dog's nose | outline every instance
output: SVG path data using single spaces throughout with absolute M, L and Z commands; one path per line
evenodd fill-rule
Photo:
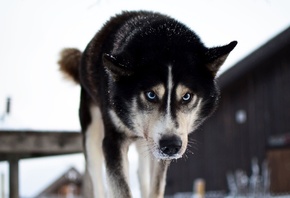
M 171 135 L 173 136 L 166 136 L 162 138 L 159 142 L 160 150 L 165 154 L 169 156 L 171 156 L 177 153 L 180 149 L 182 145 L 182 143 L 181 138 L 175 135 Z

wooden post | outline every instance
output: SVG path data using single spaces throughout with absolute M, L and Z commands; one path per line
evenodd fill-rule
M 16 158 L 14 159 L 9 160 L 9 198 L 19 198 L 19 166 L 18 161 L 20 161 Z

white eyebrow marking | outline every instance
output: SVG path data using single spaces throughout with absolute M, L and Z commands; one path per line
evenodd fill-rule
M 173 85 L 172 71 L 172 67 L 170 65 L 168 68 L 168 78 L 167 87 L 168 91 L 167 104 L 166 112 L 167 116 L 165 117 L 170 118 L 171 116 L 171 103 L 170 105 L 171 101 L 171 96 Z

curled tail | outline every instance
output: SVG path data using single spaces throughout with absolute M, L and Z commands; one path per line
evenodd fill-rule
M 60 71 L 77 83 L 80 83 L 79 71 L 79 67 L 82 54 L 83 53 L 79 50 L 75 48 L 66 48 L 62 50 L 60 54 L 60 59 L 58 62 L 58 63 L 60 67 Z

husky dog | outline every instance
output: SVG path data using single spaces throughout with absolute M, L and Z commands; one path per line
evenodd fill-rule
M 164 194 L 167 168 L 172 159 L 181 158 L 187 149 L 189 133 L 193 132 L 206 118 L 210 116 L 217 106 L 219 94 L 215 81 L 215 77 L 218 70 L 238 42 L 234 41 L 225 46 L 209 48 L 205 47 L 196 34 L 183 24 L 167 16 L 158 13 L 139 11 L 137 12 L 125 12 L 110 19 L 88 44 L 84 52 L 74 49 L 65 49 L 62 53 L 59 63 L 62 71 L 70 75 L 75 81 L 81 85 L 81 97 L 79 113 L 81 126 L 84 137 L 84 145 L 87 167 L 93 187 L 93 197 L 105 197 L 104 186 L 102 180 L 102 163 L 105 162 L 108 185 L 108 196 L 116 198 L 128 198 L 132 197 L 128 182 L 128 163 L 127 154 L 129 145 L 135 141 L 137 145 L 137 149 L 140 155 L 138 174 L 142 198 L 162 198 Z

